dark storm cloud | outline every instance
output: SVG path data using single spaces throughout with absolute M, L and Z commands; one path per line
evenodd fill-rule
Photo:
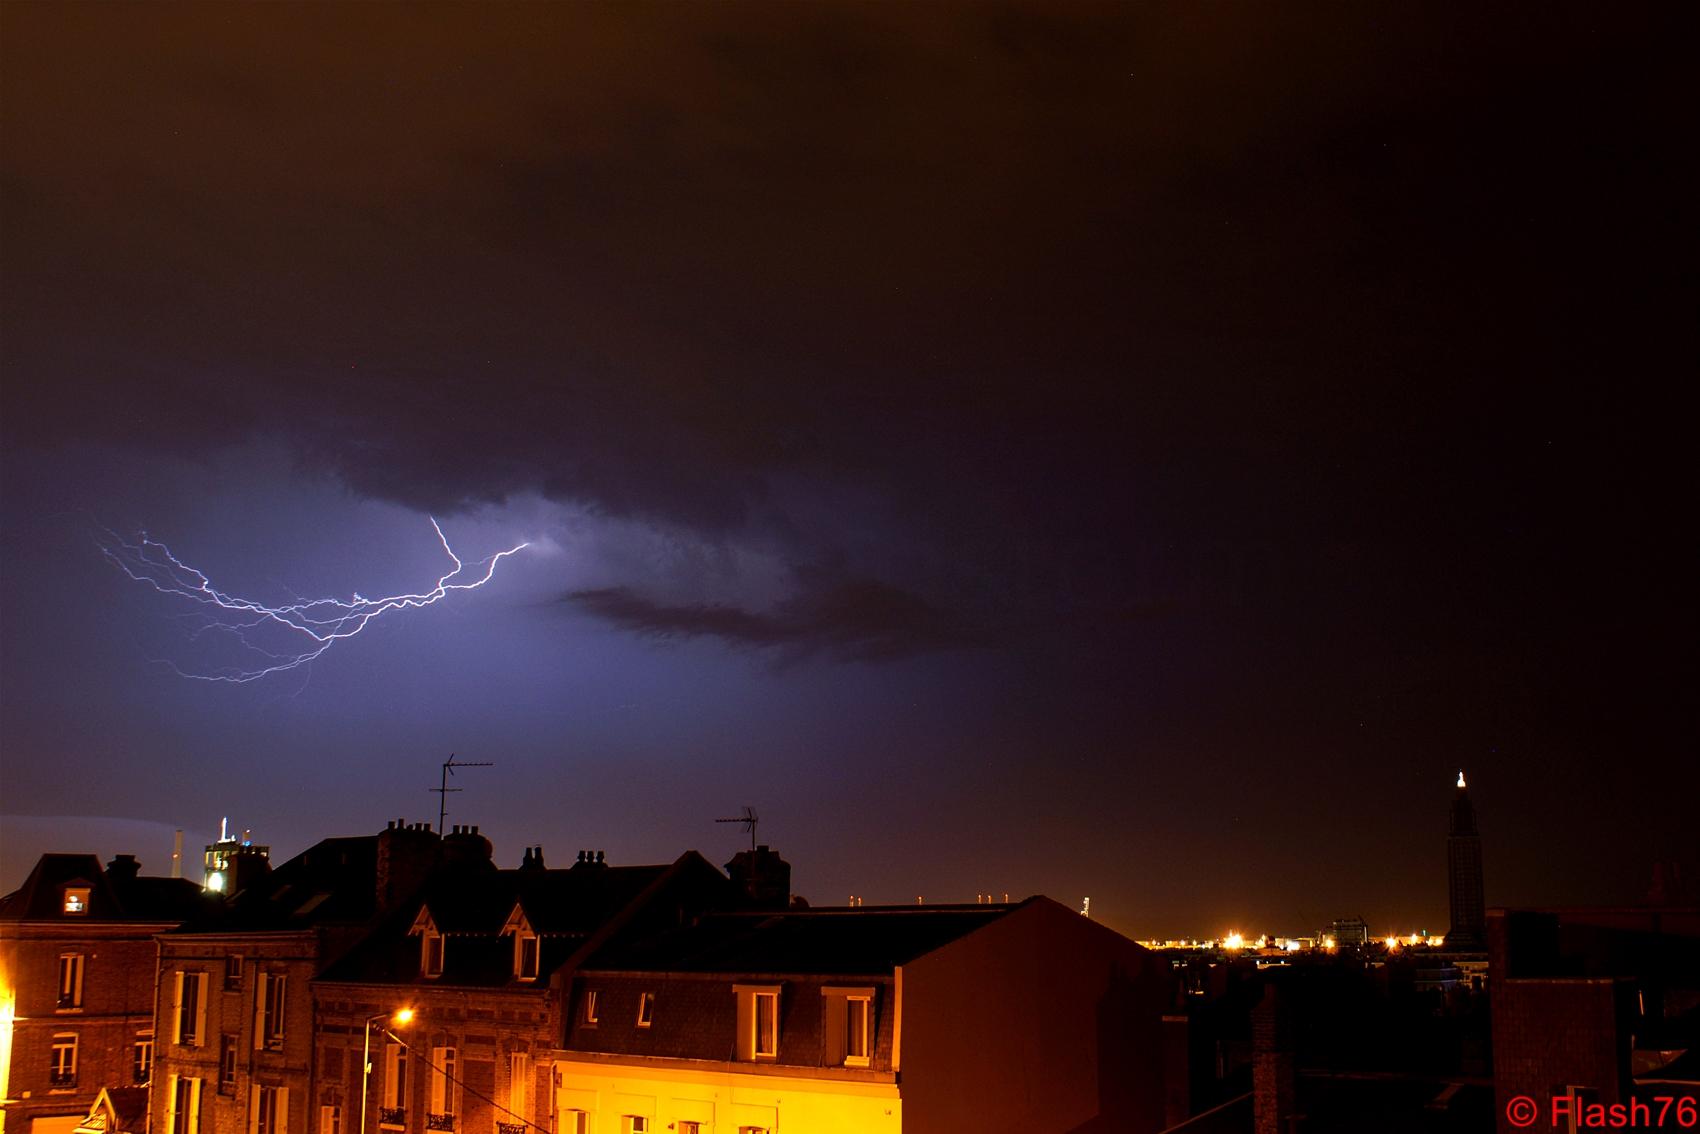
M 722 604 L 671 605 L 657 602 L 622 587 L 576 591 L 564 599 L 600 619 L 646 636 L 663 639 L 715 638 L 734 646 L 776 650 L 788 661 L 823 651 L 841 659 L 865 662 L 893 661 L 923 653 L 979 647 L 988 643 L 986 637 L 919 597 L 877 581 L 855 580 L 821 588 L 780 604 L 772 613 L 758 613 Z

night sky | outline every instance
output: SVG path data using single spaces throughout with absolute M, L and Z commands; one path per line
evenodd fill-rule
M 1482 824 L 1489 904 L 1640 900 L 1657 858 L 1694 854 L 1694 503 L 1695 261 L 1691 23 L 1682 6 L 1152 5 L 829 5 L 232 6 L 3 5 L 0 785 L 6 889 L 46 850 L 132 851 L 164 873 L 174 826 L 197 852 L 225 815 L 282 855 L 398 817 L 434 820 L 443 759 L 495 761 L 459 774 L 448 821 L 480 824 L 506 866 L 537 842 L 556 866 L 593 847 L 617 863 L 667 861 L 691 847 L 725 863 L 743 836 L 712 821 L 749 804 L 815 904 L 1049 894 L 1138 936 L 1308 930 L 1359 913 L 1379 929 L 1446 929 L 1444 835 L 1454 775 L 1465 767 Z M 447 569 L 430 517 L 469 561 L 530 540 L 485 587 L 377 620 L 309 665 L 242 685 L 179 676 L 226 660 L 187 604 L 124 577 L 100 542 L 145 531 L 229 591 L 269 602 L 426 589 Z

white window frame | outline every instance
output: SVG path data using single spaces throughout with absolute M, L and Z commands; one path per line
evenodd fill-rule
M 282 1050 L 285 1042 L 288 980 L 286 973 L 261 971 L 257 974 L 255 1003 L 256 1007 L 253 1045 L 256 1050 Z
M 216 1085 L 216 1093 L 226 1095 L 233 1095 L 237 1081 L 238 1063 L 237 1055 L 238 1037 L 224 1032 L 221 1037 Z
M 845 995 L 845 1034 L 844 1039 L 845 1067 L 866 1067 L 870 1065 L 873 1045 L 873 997 L 871 993 L 858 992 Z M 854 1006 L 859 1006 L 861 1017 L 859 1029 L 855 1020 Z M 858 1046 L 862 1049 L 858 1055 L 854 1049 Z M 859 1045 L 851 1041 L 859 1038 Z
M 737 1001 L 737 1032 L 735 1050 L 737 1060 L 744 1062 L 776 1062 L 781 1029 L 782 985 L 733 985 L 733 991 Z M 765 1002 L 770 1003 L 773 1012 L 765 1035 L 760 1034 L 761 1005 Z
M 640 992 L 636 1024 L 638 1028 L 648 1029 L 653 1025 L 655 1009 L 655 993 L 651 991 Z
M 530 1058 L 528 1053 L 516 1051 L 509 1054 L 509 1076 L 508 1109 L 510 1116 L 526 1122 L 528 1113 L 527 1103 L 530 1074 Z
M 586 989 L 584 996 L 584 1023 L 588 1026 L 595 1026 L 598 1022 L 598 989 Z
M 250 1088 L 250 1097 L 248 1134 L 288 1134 L 288 1087 L 256 1084 Z
M 150 1028 L 136 1032 L 132 1049 L 132 1081 L 137 1084 L 147 1084 L 151 1081 L 154 1059 L 154 1031 Z
M 201 1078 L 181 1077 L 173 1073 L 168 1076 L 166 1120 L 166 1134 L 198 1134 L 200 1127 Z
M 650 1120 L 648 1116 L 627 1114 L 622 1116 L 621 1134 L 649 1134 L 650 1128 Z
M 59 986 L 56 1012 L 80 1012 L 83 1006 L 83 992 L 86 955 L 81 953 L 62 953 L 59 957 Z
M 431 1049 L 430 1087 L 427 1104 L 428 1114 L 453 1116 L 456 1112 L 454 1093 L 457 1057 L 456 1047 L 451 1046 L 438 1046 Z
M 383 1107 L 387 1109 L 405 1109 L 407 1096 L 406 1076 L 407 1072 L 407 1049 L 404 1045 L 389 1041 L 384 1050 L 384 1061 Z
M 570 1109 L 563 1112 L 567 1122 L 566 1128 L 562 1130 L 559 1134 L 590 1134 L 591 1128 L 590 1122 L 591 1118 L 590 1112 L 577 1109 Z
M 53 1035 L 50 1047 L 50 1087 L 55 1088 L 75 1087 L 77 1080 L 79 1039 L 76 1032 L 60 1032 Z
M 514 975 L 517 980 L 530 982 L 538 979 L 540 968 L 541 941 L 537 934 L 523 929 L 514 933 Z M 526 964 L 526 953 L 528 945 L 530 949 L 530 965 Z
M 64 888 L 61 906 L 63 914 L 70 916 L 87 916 L 91 891 L 91 887 L 81 886 L 73 886 Z
M 176 970 L 173 1021 L 173 1043 L 180 1046 L 204 1047 L 206 1038 L 206 995 L 207 975 L 204 971 Z
M 442 933 L 429 929 L 422 934 L 421 949 L 421 975 L 428 979 L 439 979 L 442 975 L 446 958 L 446 941 Z

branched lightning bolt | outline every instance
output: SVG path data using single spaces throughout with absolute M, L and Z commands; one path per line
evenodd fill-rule
M 230 635 L 258 659 L 254 667 L 225 666 L 208 673 L 190 672 L 168 662 L 180 675 L 198 680 L 245 683 L 306 665 L 330 650 L 336 643 L 359 634 L 373 620 L 391 611 L 430 606 L 454 591 L 474 590 L 492 579 L 498 562 L 530 546 L 524 542 L 473 564 L 484 569 L 476 579 L 458 579 L 468 567 L 454 552 L 436 519 L 430 521 L 454 568 L 438 578 L 434 587 L 424 592 L 368 598 L 355 591 L 349 599 L 296 597 L 298 601 L 279 607 L 222 592 L 200 571 L 178 560 L 166 545 L 142 533 L 134 544 L 107 530 L 98 542 L 104 555 L 133 580 L 151 585 L 158 593 L 185 598 L 219 613 L 205 612 L 193 638 L 209 633 Z M 257 639 L 267 631 L 278 640 L 261 644 Z

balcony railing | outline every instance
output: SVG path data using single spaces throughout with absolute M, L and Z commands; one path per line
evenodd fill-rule
M 430 1131 L 438 1131 L 451 1132 L 455 1130 L 455 1115 L 451 1113 L 428 1113 L 426 1117 L 426 1129 Z
M 379 1122 L 382 1126 L 405 1127 L 406 1123 L 406 1107 L 380 1107 L 379 1112 Z
M 77 1077 L 74 1071 L 66 1072 L 54 1070 L 50 1071 L 49 1080 L 52 1087 L 72 1087 L 76 1085 Z
M 522 1123 L 511 1123 L 497 1122 L 496 1125 L 497 1134 L 526 1134 L 527 1127 Z

